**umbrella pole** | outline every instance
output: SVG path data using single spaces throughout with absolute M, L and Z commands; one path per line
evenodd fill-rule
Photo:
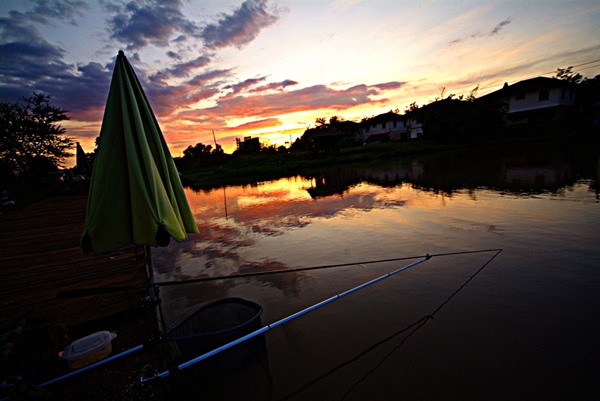
M 145 245 L 144 250 L 147 274 L 148 279 L 150 284 L 150 295 L 154 317 L 154 325 L 155 333 L 154 333 L 157 338 L 161 338 L 164 334 L 164 323 L 162 314 L 162 310 L 160 306 L 160 302 L 159 287 L 155 285 L 156 281 L 154 275 L 152 259 L 150 246 Z
M 155 348 L 155 356 L 157 365 L 161 369 L 170 369 L 172 364 L 171 357 L 168 344 L 161 340 L 165 339 L 166 333 L 159 292 L 159 286 L 155 284 L 155 280 L 150 246 L 146 245 L 144 247 L 145 261 L 148 279 L 151 286 L 150 291 L 151 304 L 153 315 L 153 325 L 154 337 L 156 341 Z

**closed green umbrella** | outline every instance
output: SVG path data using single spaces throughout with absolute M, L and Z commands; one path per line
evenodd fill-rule
M 144 246 L 149 281 L 154 284 L 154 279 L 150 246 L 167 246 L 171 237 L 178 241 L 184 240 L 188 233 L 197 233 L 198 229 L 186 199 L 179 176 L 157 121 L 138 79 L 123 52 L 119 51 L 116 61 L 104 115 L 91 178 L 84 229 L 81 245 L 85 254 L 106 252 L 130 244 Z M 152 287 L 151 292 L 155 305 L 157 335 L 162 336 L 164 329 L 158 299 L 158 287 Z
M 117 56 L 101 129 L 98 148 L 91 179 L 83 237 L 81 242 L 84 253 L 102 253 L 130 244 L 146 246 L 166 246 L 172 236 L 177 242 L 185 239 L 188 233 L 198 233 L 197 227 L 184 194 L 178 173 L 151 107 L 133 70 L 122 51 Z

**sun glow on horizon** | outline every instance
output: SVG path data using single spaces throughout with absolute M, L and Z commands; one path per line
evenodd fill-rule
M 52 94 L 54 104 L 68 111 L 72 120 L 63 124 L 68 134 L 90 152 L 99 133 L 117 48 L 125 51 L 144 89 L 174 157 L 179 156 L 189 145 L 214 145 L 213 130 L 218 144 L 228 153 L 235 151 L 235 138 L 259 137 L 265 145 L 284 146 L 314 124 L 317 118 L 338 118 L 355 121 L 397 109 L 402 113 L 413 102 L 421 106 L 434 99 L 445 86 L 447 94 L 467 94 L 479 84 L 478 97 L 500 87 L 505 82 L 513 83 L 571 66 L 585 66 L 583 75 L 590 78 L 600 73 L 600 36 L 598 30 L 600 7 L 585 0 L 572 1 L 546 0 L 541 8 L 536 2 L 412 2 L 405 0 L 390 2 L 352 1 L 237 0 L 205 2 L 146 2 L 130 0 L 129 5 L 57 1 L 63 7 L 63 13 L 54 13 L 35 2 L 4 0 L 0 16 L 4 23 L 0 44 L 15 47 L 10 59 L 0 67 L 0 100 L 12 102 L 35 91 Z M 24 43 L 36 43 L 39 47 L 34 63 L 29 48 Z

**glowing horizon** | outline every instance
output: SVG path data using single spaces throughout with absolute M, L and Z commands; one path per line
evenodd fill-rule
M 8 0 L 0 4 L 0 48 L 3 55 L 0 70 L 0 101 L 13 102 L 36 91 L 51 94 L 53 103 L 67 110 L 71 120 L 63 124 L 69 137 L 80 143 L 86 152 L 91 152 L 99 132 L 117 50 L 123 49 L 146 92 L 173 156 L 180 156 L 183 150 L 200 142 L 214 147 L 213 135 L 227 153 L 234 151 L 236 138 L 259 137 L 262 143 L 280 146 L 295 140 L 318 118 L 335 116 L 354 121 L 398 108 L 402 112 L 410 103 L 427 104 L 445 86 L 447 94 L 467 94 L 479 84 L 478 96 L 500 88 L 506 82 L 511 83 L 541 75 L 551 76 L 556 69 L 571 66 L 587 78 L 600 74 L 600 6 L 591 1 L 534 1 L 523 4 L 505 1 L 454 1 L 394 2 L 352 0 L 331 0 L 326 2 L 247 0 L 169 2 L 140 0 L 72 2 L 57 0 L 51 3 Z

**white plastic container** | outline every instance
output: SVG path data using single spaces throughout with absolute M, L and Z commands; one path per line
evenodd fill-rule
M 78 369 L 106 358 L 112 351 L 112 341 L 116 336 L 116 334 L 106 331 L 100 331 L 77 340 L 68 345 L 60 355 L 64 359 L 68 360 L 69 366 L 73 369 Z

